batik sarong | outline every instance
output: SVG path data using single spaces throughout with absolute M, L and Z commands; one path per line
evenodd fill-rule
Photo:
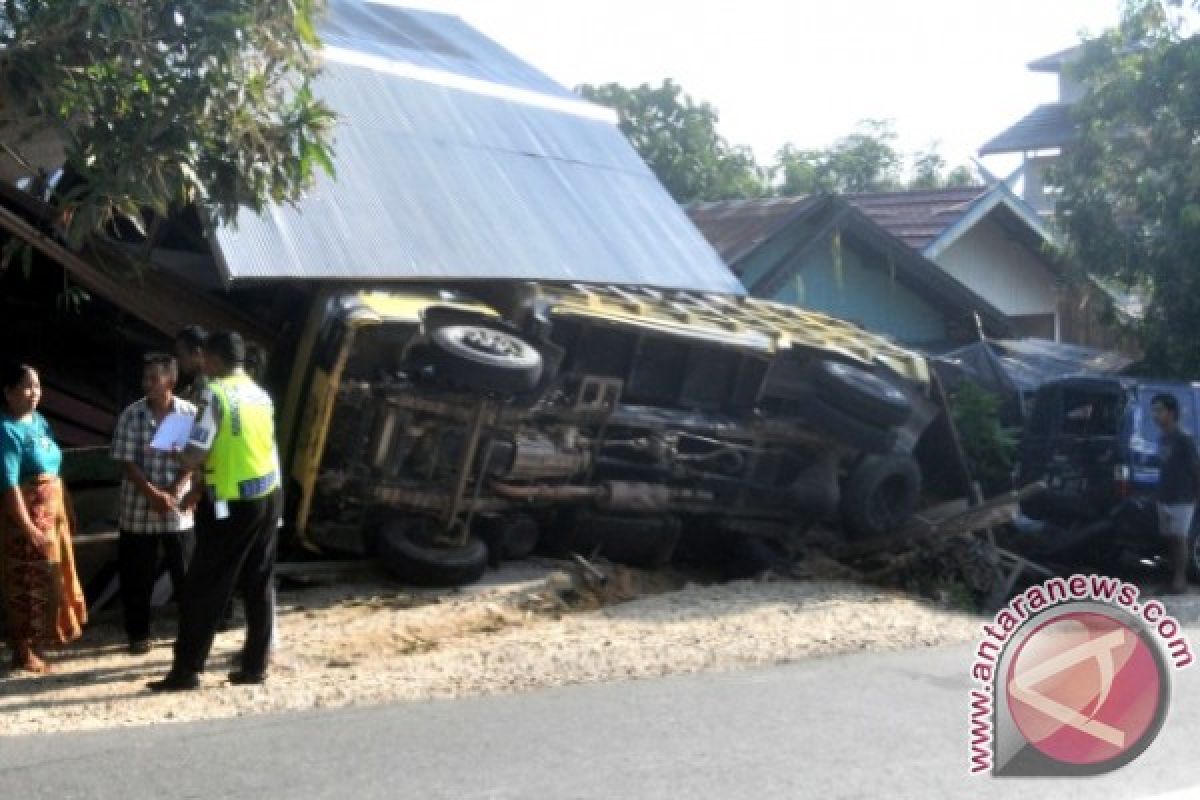
M 43 548 L 35 545 L 17 522 L 8 514 L 0 513 L 0 584 L 2 584 L 7 638 L 12 642 L 30 641 L 35 645 L 61 645 L 79 638 L 87 616 L 86 601 L 76 573 L 72 543 L 73 518 L 60 478 L 50 475 L 43 475 L 23 483 L 20 488 L 29 516 L 47 540 Z

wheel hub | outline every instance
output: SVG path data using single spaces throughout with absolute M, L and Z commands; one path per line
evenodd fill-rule
M 480 352 L 495 356 L 506 356 L 515 357 L 521 354 L 516 342 L 511 337 L 494 332 L 478 329 L 466 331 L 462 338 L 462 343 Z

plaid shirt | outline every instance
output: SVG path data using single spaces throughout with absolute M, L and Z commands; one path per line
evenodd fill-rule
M 136 465 L 151 484 L 159 489 L 169 489 L 177 478 L 181 468 L 173 454 L 148 448 L 158 426 L 145 398 L 132 404 L 123 411 L 118 420 L 111 449 L 111 457 L 118 462 L 127 462 Z M 123 531 L 148 534 L 188 530 L 193 527 L 193 516 L 190 512 L 161 514 L 151 511 L 148 499 L 130 479 L 123 478 L 120 492 L 119 527 Z M 171 411 L 195 416 L 196 406 L 178 397 L 173 397 Z M 190 481 L 181 488 L 185 494 L 190 486 Z

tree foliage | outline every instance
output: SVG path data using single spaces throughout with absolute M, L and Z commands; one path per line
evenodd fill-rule
M 24 136 L 55 136 L 62 142 L 73 182 L 55 198 L 73 245 L 122 216 L 140 227 L 144 208 L 162 215 L 196 201 L 222 221 L 229 221 L 243 205 L 260 211 L 268 202 L 294 201 L 310 185 L 318 168 L 333 173 L 329 140 L 334 115 L 309 89 L 317 70 L 315 20 L 320 0 L 4 0 L 0 14 L 0 98 L 5 118 L 30 120 Z M 17 158 L 23 142 L 0 130 L 8 155 Z
M 1147 367 L 1161 373 L 1194 378 L 1200 374 L 1200 39 L 1183 33 L 1178 15 L 1183 4 L 1151 0 L 1128 0 L 1119 27 L 1085 44 L 1073 70 L 1087 91 L 1075 109 L 1079 138 L 1066 150 L 1052 179 L 1062 190 L 1056 209 L 1075 261 L 1085 269 L 1148 290 L 1149 296 L 1141 332 Z
M 948 163 L 934 144 L 929 149 L 916 153 L 913 158 L 912 174 L 907 188 L 916 189 L 934 189 L 977 185 L 979 180 L 974 170 L 968 166 L 960 165 L 947 171 Z
M 709 103 L 697 103 L 676 84 L 667 78 L 658 88 L 646 84 L 630 89 L 611 82 L 599 86 L 583 85 L 577 89 L 588 100 L 612 108 L 617 112 L 619 127 L 675 200 L 680 203 L 757 196 L 766 192 L 762 177 L 748 148 L 731 146 L 717 131 L 718 113 Z
M 1011 473 L 1017 445 L 1017 434 L 1000 423 L 1000 401 L 997 396 L 970 381 L 963 381 L 955 391 L 952 398 L 952 412 L 971 475 L 979 482 L 986 496 L 1011 488 Z
M 936 144 L 912 156 L 912 173 L 906 181 L 902 175 L 906 159 L 896 146 L 897 135 L 890 120 L 862 120 L 854 132 L 839 139 L 831 147 L 803 150 L 788 144 L 779 150 L 774 171 L 782 176 L 777 192 L 787 197 L 821 192 L 836 193 L 854 193 L 916 189 L 930 189 L 975 185 L 978 181 L 973 170 L 963 165 L 947 171 L 948 162 L 938 151 Z
M 896 134 L 888 120 L 863 120 L 854 132 L 836 141 L 831 147 L 819 149 L 799 149 L 790 144 L 785 145 L 776 155 L 782 178 L 779 193 L 788 196 L 821 192 L 850 193 L 896 189 L 901 187 L 900 174 L 904 156 L 895 148 Z
M 903 176 L 907 157 L 896 147 L 897 136 L 889 120 L 863 120 L 853 132 L 822 148 L 800 148 L 790 143 L 781 148 L 770 165 L 759 165 L 748 147 L 730 145 L 718 132 L 719 113 L 709 103 L 698 103 L 668 78 L 659 88 L 644 84 L 631 90 L 615 83 L 579 86 L 578 91 L 588 100 L 615 109 L 622 132 L 675 199 L 681 203 L 774 195 L 792 196 L 816 193 L 846 193 L 972 185 L 978 182 L 974 172 L 963 165 L 947 171 L 947 163 L 934 145 L 913 157 L 914 171 L 910 181 Z

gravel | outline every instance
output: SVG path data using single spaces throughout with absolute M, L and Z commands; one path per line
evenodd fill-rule
M 518 564 L 490 573 L 488 583 L 463 591 L 435 592 L 401 589 L 363 574 L 328 586 L 280 593 L 277 647 L 268 682 L 261 686 L 232 686 L 224 679 L 244 634 L 239 630 L 219 634 L 200 690 L 160 696 L 145 690 L 145 681 L 161 676 L 169 666 L 174 622 L 167 613 L 155 624 L 159 637 L 148 656 L 127 655 L 116 614 L 104 614 L 90 626 L 83 639 L 54 658 L 55 672 L 43 677 L 8 671 L 0 681 L 0 734 L 52 732 L 230 717 L 271 712 L 527 691 L 544 687 L 750 667 L 860 650 L 926 647 L 974 639 L 982 619 L 898 593 L 831 580 L 779 580 L 701 585 L 676 574 L 607 568 L 603 584 L 562 565 Z

